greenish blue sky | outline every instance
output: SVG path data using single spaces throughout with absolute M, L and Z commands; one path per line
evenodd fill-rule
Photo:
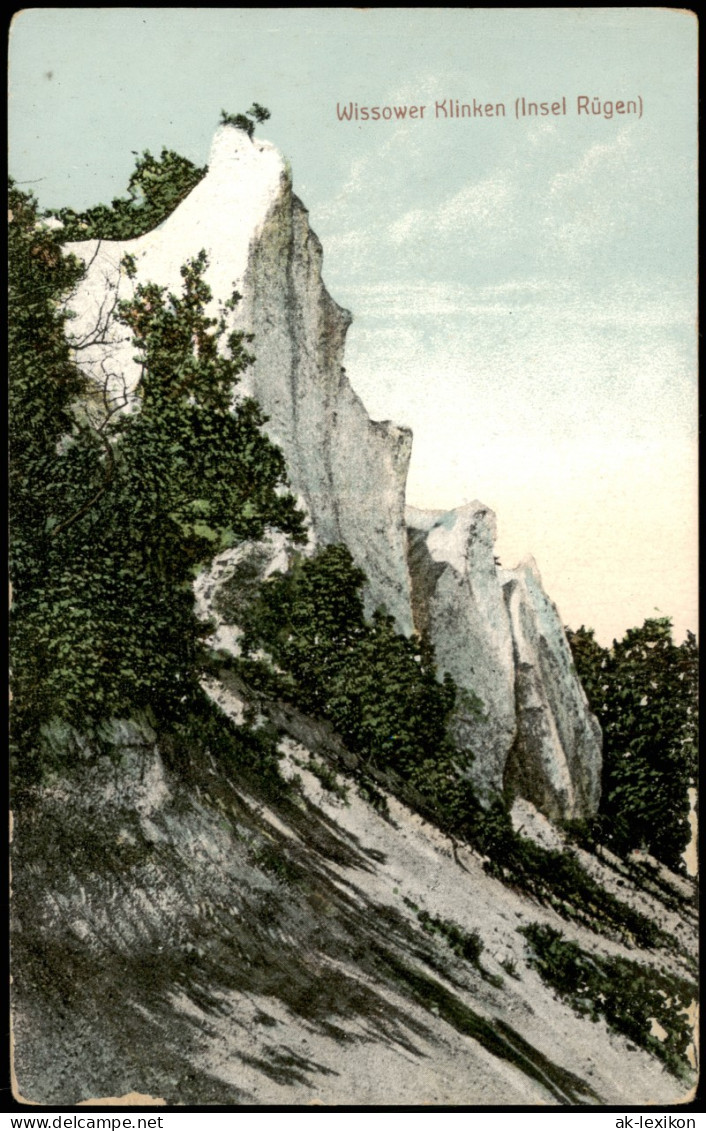
M 220 110 L 243 111 L 254 99 L 270 108 L 273 118 L 259 131 L 283 150 L 325 251 L 324 276 L 333 297 L 355 314 L 345 361 L 349 376 L 372 414 L 412 425 L 415 435 L 408 500 L 421 506 L 453 506 L 479 497 L 499 513 L 499 554 L 507 565 L 531 551 L 566 622 L 593 625 L 605 642 L 656 611 L 674 617 L 678 637 L 696 624 L 695 542 L 696 20 L 686 11 L 665 8 L 389 9 L 31 8 L 15 17 L 10 43 L 10 168 L 35 193 L 44 207 L 85 206 L 124 192 L 135 151 L 168 147 L 204 164 Z M 361 105 L 426 105 L 423 121 L 340 122 L 335 105 L 354 101 Z M 436 101 L 505 103 L 507 118 L 447 119 L 434 116 Z M 642 101 L 643 115 L 576 115 L 576 98 Z M 568 115 L 515 120 L 513 104 L 521 96 L 539 102 L 567 98 Z

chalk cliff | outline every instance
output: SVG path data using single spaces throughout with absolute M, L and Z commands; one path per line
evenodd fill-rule
M 243 131 L 225 125 L 215 135 L 206 176 L 162 225 L 138 239 L 71 244 L 87 265 L 87 274 L 71 304 L 77 315 L 72 327 L 82 366 L 128 405 L 138 377 L 133 345 L 113 314 L 117 297 L 128 297 L 137 283 L 151 281 L 178 293 L 181 265 L 204 248 L 210 260 L 206 278 L 212 290 L 214 311 L 236 288 L 243 297 L 233 316 L 235 327 L 254 333 L 255 361 L 243 378 L 242 390 L 256 397 L 269 419 L 268 432 L 285 454 L 292 486 L 310 517 L 310 548 L 344 541 L 368 576 L 367 610 L 384 604 L 402 632 L 429 632 L 442 671 L 449 671 L 461 690 L 454 726 L 459 743 L 472 754 L 467 769 L 481 797 L 489 798 L 508 784 L 553 818 L 582 816 L 595 811 L 598 802 L 601 752 L 600 732 L 573 671 L 559 616 L 544 594 L 536 570 L 499 571 L 494 560 L 495 519 L 490 510 L 478 502 L 448 513 L 405 511 L 405 483 L 411 448 L 411 432 L 388 422 L 372 422 L 344 372 L 342 351 L 351 316 L 329 296 L 321 277 L 322 248 L 309 225 L 307 211 L 292 191 L 291 175 L 283 158 L 270 143 L 249 139 Z M 213 611 L 214 577 L 198 586 L 202 611 Z M 137 274 L 131 280 L 120 266 L 126 252 L 133 257 Z M 217 570 L 228 572 L 228 555 L 218 561 Z M 219 627 L 219 641 L 229 636 Z
M 409 552 L 415 619 L 419 631 L 427 632 L 434 642 L 439 669 L 452 675 L 461 691 L 454 721 L 455 735 L 460 744 L 475 755 L 467 769 L 481 797 L 502 791 L 504 767 L 517 733 L 513 640 L 493 552 L 496 530 L 494 514 L 477 501 L 466 506 L 449 512 L 431 512 L 407 508 Z
M 599 724 L 589 710 L 586 697 L 574 669 L 571 653 L 557 608 L 544 592 L 536 563 L 530 557 L 513 570 L 500 571 L 513 640 L 517 738 L 506 767 L 505 782 L 520 796 L 533 802 L 540 811 L 552 818 L 589 816 L 596 811 L 600 797 L 601 733 Z
M 18 1104 L 263 1107 L 420 1105 L 450 1107 L 683 1104 L 696 1072 L 696 1001 L 697 912 L 693 882 L 578 846 L 551 819 L 590 813 L 598 801 L 600 734 L 575 675 L 559 614 L 544 592 L 533 560 L 503 571 L 494 558 L 495 515 L 479 501 L 449 512 L 403 511 L 410 433 L 369 419 L 341 369 L 348 315 L 329 298 L 321 279 L 321 249 L 277 150 L 229 127 L 217 133 L 207 176 L 160 228 L 135 241 L 71 244 L 87 263 L 88 275 L 69 303 L 78 314 L 71 327 L 81 364 L 125 412 L 130 409 L 138 373 L 127 331 L 114 317 L 115 303 L 136 285 L 119 266 L 126 251 L 134 256 L 138 277 L 179 291 L 181 264 L 205 248 L 215 304 L 240 289 L 239 325 L 254 332 L 257 360 L 244 383 L 263 405 L 310 520 L 311 546 L 345 540 L 370 577 L 368 603 L 385 603 L 403 630 L 430 633 L 440 665 L 460 686 L 454 726 L 464 757 L 458 763 L 485 799 L 506 787 L 518 794 L 510 818 L 523 839 L 508 856 L 509 833 L 492 816 L 474 848 L 426 820 L 412 789 L 406 797 L 394 775 L 370 772 L 325 721 L 257 690 L 225 656 L 202 683 L 206 698 L 179 724 L 165 726 L 149 713 L 102 720 L 87 734 L 56 717 L 41 731 L 47 776 L 15 791 L 12 830 L 12 984 L 13 1092 Z M 195 582 L 197 609 L 217 620 L 213 643 L 224 652 L 239 650 L 238 603 L 259 578 L 286 568 L 293 549 L 284 534 L 268 532 L 263 539 L 226 550 Z M 560 983 L 538 965 L 537 938 L 547 938 Z M 580 996 L 564 993 L 566 969 L 581 972 Z

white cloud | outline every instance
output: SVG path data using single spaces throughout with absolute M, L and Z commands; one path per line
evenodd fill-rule
M 517 187 L 504 178 L 495 177 L 466 187 L 453 197 L 440 209 L 437 222 L 437 230 L 442 231 L 456 230 L 463 227 L 468 228 L 482 227 L 486 230 L 490 227 L 497 227 L 506 225 L 517 196 Z
M 393 243 L 398 244 L 404 243 L 414 232 L 422 229 L 428 221 L 429 213 L 421 209 L 412 209 L 403 215 L 390 226 L 388 230 L 388 234 Z
M 635 163 L 635 156 L 631 127 L 625 127 L 613 141 L 593 144 L 574 166 L 556 175 L 550 183 L 549 188 L 550 194 L 560 197 L 573 192 L 578 188 L 599 179 L 604 185 L 607 178 L 614 178 L 620 174 L 624 177 Z M 610 180 L 609 185 L 611 192 L 615 191 L 616 180 Z
M 416 232 L 423 232 L 427 235 L 481 231 L 487 234 L 491 229 L 507 231 L 519 190 L 506 178 L 495 177 L 466 186 L 443 203 L 423 209 L 417 208 L 408 211 L 389 227 L 388 234 L 394 244 L 404 243 Z

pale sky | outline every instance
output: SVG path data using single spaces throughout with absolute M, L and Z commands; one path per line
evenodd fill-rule
M 346 371 L 372 416 L 410 425 L 415 433 L 407 500 L 415 506 L 448 508 L 479 498 L 497 512 L 499 528 L 498 556 L 507 567 L 531 552 L 566 624 L 593 626 L 604 644 L 650 616 L 673 616 L 677 640 L 696 625 L 696 19 L 684 10 L 663 8 L 387 9 L 31 8 L 16 16 L 10 43 L 10 171 L 48 207 L 84 207 L 123 194 L 138 150 L 172 148 L 203 165 L 221 111 L 242 112 L 256 99 L 273 113 L 259 133 L 276 144 L 291 162 L 295 187 L 324 246 L 324 279 L 332 296 L 355 315 L 346 350 Z M 336 104 L 426 108 L 422 118 L 340 121 Z M 505 116 L 445 117 L 437 106 L 458 103 L 505 106 Z M 528 102 L 565 105 L 566 113 L 516 118 L 514 104 Z M 616 113 L 616 103 L 637 104 L 642 113 Z M 580 97 L 601 112 L 577 114 Z

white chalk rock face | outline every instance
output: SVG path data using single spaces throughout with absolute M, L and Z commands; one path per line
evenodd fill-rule
M 406 562 L 404 495 L 412 433 L 388 422 L 372 422 L 349 383 L 342 366 L 345 335 L 351 319 L 328 295 L 321 277 L 322 247 L 308 224 L 308 213 L 292 192 L 290 173 L 276 148 L 225 125 L 215 135 L 206 176 L 161 226 L 134 240 L 73 243 L 69 248 L 87 263 L 87 275 L 70 304 L 78 315 L 70 325 L 81 365 L 101 384 L 108 383 L 112 398 L 129 397 L 140 375 L 128 333 L 113 317 L 116 298 L 129 298 L 136 284 L 151 281 L 178 294 L 181 290 L 180 267 L 204 249 L 210 261 L 205 278 L 213 292 L 213 312 L 237 289 L 244 298 L 233 316 L 235 327 L 254 333 L 255 363 L 242 379 L 241 391 L 255 396 L 270 419 L 266 431 L 283 450 L 293 491 L 305 505 L 311 519 L 312 545 L 345 542 L 369 578 L 368 608 L 384 605 L 405 633 L 412 629 L 410 586 Z M 137 273 L 133 283 L 120 265 L 126 252 L 134 258 Z
M 399 629 L 408 634 L 412 628 L 410 583 L 406 564 L 405 487 L 411 448 L 411 431 L 388 422 L 371 422 L 359 397 L 354 393 L 342 366 L 345 335 L 351 319 L 330 297 L 321 280 L 322 248 L 308 224 L 308 213 L 286 182 L 257 239 L 252 244 L 242 286 L 241 325 L 254 331 L 256 360 L 247 375 L 247 387 L 269 418 L 268 433 L 284 452 L 293 486 L 303 496 L 311 519 L 314 538 L 321 544 L 345 543 L 369 579 L 368 612 L 383 604 L 395 618 Z
M 570 819 L 594 814 L 600 797 L 601 733 L 574 670 L 570 649 L 556 608 L 543 591 L 538 569 L 530 558 L 514 571 L 497 568 L 494 555 L 496 524 L 494 512 L 477 501 L 446 513 L 407 508 L 408 550 L 416 627 L 433 641 L 440 672 L 450 673 L 460 690 L 454 721 L 455 738 L 474 755 L 466 770 L 481 800 L 487 801 L 507 787 L 552 819 Z M 474 696 L 481 700 L 474 710 Z
M 460 691 L 453 721 L 456 740 L 474 754 L 468 772 L 478 794 L 485 799 L 502 791 L 505 764 L 516 733 L 513 647 L 510 626 L 497 573 L 493 549 L 496 536 L 495 514 L 478 501 L 448 512 L 422 511 L 407 507 L 407 518 L 415 623 L 419 631 L 427 633 L 434 644 L 439 671 L 451 674 Z
M 539 572 L 533 558 L 528 558 L 515 570 L 500 571 L 513 636 L 515 656 L 515 685 L 518 735 L 506 767 L 505 782 L 520 796 L 531 802 L 550 819 L 583 818 L 596 812 L 600 796 L 602 742 L 600 726 L 590 711 L 584 691 L 576 675 L 570 650 L 557 609 L 544 592 Z

